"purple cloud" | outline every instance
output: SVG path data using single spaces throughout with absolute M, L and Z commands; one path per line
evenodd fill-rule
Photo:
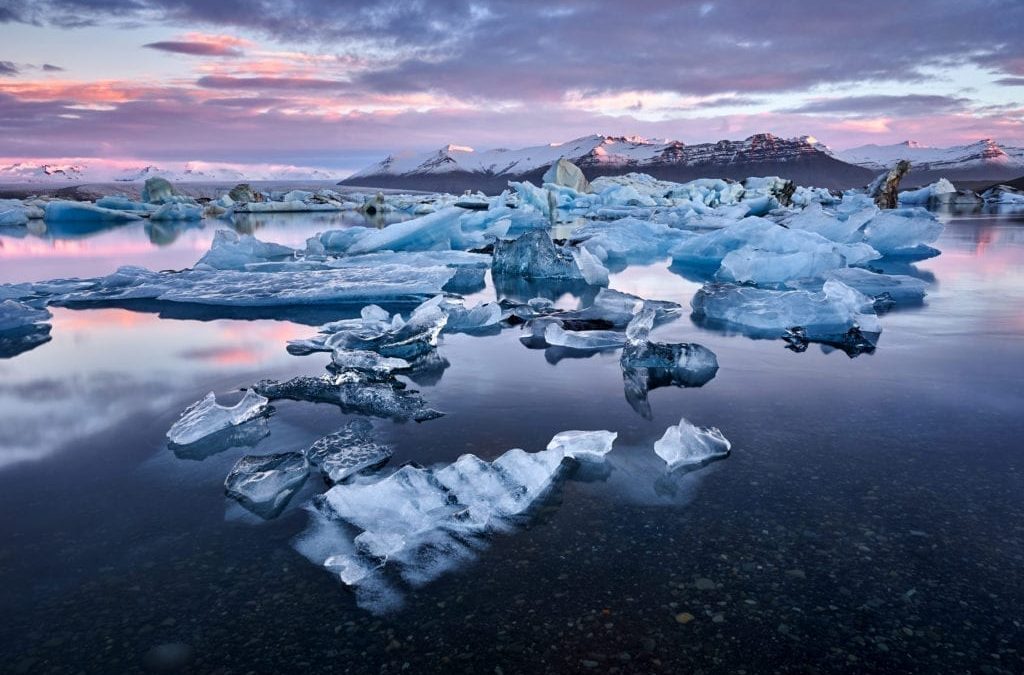
M 0 61 L 0 76 L 14 76 L 19 73 L 19 69 L 13 62 L 7 61 Z
M 244 55 L 241 50 L 231 45 L 201 41 L 158 41 L 143 45 L 144 47 L 167 52 L 190 55 L 201 56 L 238 57 Z

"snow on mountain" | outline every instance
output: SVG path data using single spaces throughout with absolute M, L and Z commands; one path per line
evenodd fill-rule
M 846 162 L 874 170 L 888 169 L 901 159 L 909 159 L 915 171 L 943 171 L 984 168 L 1003 169 L 1020 168 L 1024 173 L 1024 148 L 1002 146 L 992 139 L 984 139 L 970 144 L 947 147 L 931 147 L 912 141 L 889 145 L 866 145 L 834 153 L 836 157 Z
M 46 182 L 74 182 L 83 180 L 86 169 L 85 165 L 68 164 L 64 165 L 46 164 L 35 164 L 24 162 L 19 162 L 9 165 L 0 165 L 0 182 L 17 183 Z
M 216 165 L 203 162 L 188 162 L 175 168 L 167 166 L 147 165 L 125 168 L 106 166 L 90 166 L 86 164 L 63 164 L 35 163 L 22 161 L 6 165 L 0 164 L 0 183 L 69 183 L 78 184 L 92 182 L 142 182 L 151 177 L 160 176 L 174 182 L 224 182 L 334 180 L 336 176 L 324 170 L 304 167 L 273 165 L 244 166 L 240 165 Z
M 478 152 L 468 146 L 450 145 L 426 154 L 393 155 L 350 176 L 347 181 L 361 178 L 387 176 L 419 176 L 461 172 L 516 176 L 548 167 L 562 157 L 568 159 L 582 167 L 630 167 L 642 171 L 645 167 L 668 166 L 694 166 L 793 160 L 810 155 L 828 154 L 828 149 L 811 137 L 782 139 L 769 134 L 758 134 L 741 141 L 727 141 L 690 145 L 677 141 L 634 137 L 591 135 L 566 142 L 511 150 L 502 148 Z

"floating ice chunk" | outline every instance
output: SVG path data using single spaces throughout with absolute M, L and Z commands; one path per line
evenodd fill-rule
M 214 393 L 210 392 L 201 400 L 185 410 L 179 420 L 175 422 L 167 433 L 167 439 L 178 445 L 187 445 L 216 432 L 229 427 L 238 425 L 262 415 L 268 413 L 268 399 L 249 389 L 241 400 L 235 406 L 224 406 L 217 404 Z
M 669 471 L 685 466 L 699 465 L 728 456 L 732 445 L 717 428 L 699 428 L 688 422 L 685 418 L 681 418 L 678 425 L 668 427 L 661 439 L 654 444 L 654 452 L 666 462 Z
M 156 209 L 153 205 L 143 202 L 136 201 L 124 196 L 105 196 L 96 200 L 95 205 L 102 208 L 139 213 L 141 214 L 153 212 Z
M 261 456 L 248 455 L 239 459 L 225 480 L 225 488 L 227 495 L 235 499 L 248 509 L 264 518 L 272 518 L 280 513 L 294 494 L 303 484 L 309 474 L 309 463 L 301 452 L 288 452 Z
M 168 445 L 178 459 L 200 461 L 231 448 L 248 447 L 253 447 L 270 434 L 270 428 L 266 417 L 261 416 L 238 425 L 229 427 L 213 433 L 186 445 L 179 445 L 172 442 Z
M 203 215 L 203 207 L 197 204 L 193 204 L 182 202 L 166 202 L 150 215 L 150 221 L 197 221 L 202 219 Z
M 809 231 L 790 229 L 765 219 L 750 217 L 718 230 L 699 235 L 682 242 L 671 251 L 672 259 L 684 264 L 718 267 L 731 252 L 746 248 L 777 254 L 800 253 L 832 253 L 842 255 L 847 265 L 857 265 L 880 257 L 876 251 L 862 243 L 840 244 Z
M 527 279 L 551 279 L 582 280 L 589 276 L 597 284 L 606 283 L 607 271 L 592 255 L 583 258 L 583 263 L 588 268 L 586 276 L 582 272 L 575 256 L 579 251 L 572 248 L 556 246 L 546 230 L 533 229 L 512 240 L 499 240 L 495 242 L 492 267 L 492 273 L 496 275 L 506 275 Z
M 209 251 L 198 261 L 197 265 L 220 270 L 244 270 L 246 265 L 282 259 L 294 255 L 294 249 L 274 243 L 263 242 L 249 234 L 239 234 L 232 230 L 220 229 L 215 232 L 213 241 Z
M 471 332 L 497 325 L 502 320 L 503 314 L 501 306 L 494 302 L 483 302 L 471 307 L 466 307 L 461 300 L 442 298 L 437 306 L 448 316 L 443 331 L 449 333 L 462 332 Z
M 407 420 L 424 421 L 439 417 L 444 414 L 429 408 L 424 400 L 416 391 L 399 388 L 400 384 L 394 380 L 379 382 L 351 371 L 335 376 L 313 377 L 306 376 L 294 378 L 285 382 L 265 380 L 256 383 L 253 389 L 271 400 L 283 399 L 334 404 L 346 413 L 372 416 L 403 421 Z
M 314 442 L 306 452 L 306 456 L 310 463 L 319 466 L 325 477 L 333 483 L 338 483 L 360 472 L 383 465 L 392 457 L 393 451 L 390 446 L 377 443 L 370 437 L 374 427 L 366 420 L 359 419 L 348 423 L 344 428 L 339 431 L 323 437 Z
M 48 310 L 35 308 L 18 301 L 10 299 L 0 302 L 0 332 L 15 330 L 47 322 L 52 316 Z
M 573 455 L 584 460 L 598 460 L 606 454 L 615 435 L 609 432 L 569 432 L 555 437 L 549 450 L 533 453 L 513 448 L 489 463 L 473 455 L 463 455 L 451 464 L 434 469 L 405 466 L 384 479 L 370 483 L 352 483 L 335 486 L 324 495 L 322 508 L 329 517 L 342 520 L 362 531 L 350 543 L 337 542 L 334 547 L 342 552 L 334 555 L 321 550 L 325 565 L 349 585 L 364 585 L 385 563 L 397 565 L 402 576 L 411 583 L 425 583 L 450 567 L 450 561 L 467 557 L 466 542 L 491 532 L 505 529 L 543 496 L 560 474 L 564 459 Z
M 650 262 L 668 257 L 669 250 L 694 234 L 670 227 L 666 225 L 636 218 L 629 217 L 611 221 L 590 221 L 572 232 L 573 239 L 582 241 L 581 247 L 593 253 L 603 260 L 613 259 L 634 263 Z
M 943 225 L 928 211 L 918 208 L 883 210 L 864 225 L 864 241 L 884 255 L 897 256 L 915 256 L 935 250 L 926 246 L 937 239 L 943 230 Z
M 136 214 L 117 210 L 98 207 L 90 203 L 56 200 L 46 203 L 44 218 L 48 223 L 121 223 L 139 220 L 140 216 Z
M 462 248 L 463 237 L 458 218 L 465 212 L 455 207 L 450 207 L 422 217 L 391 225 L 379 230 L 370 230 L 348 248 L 347 253 L 351 255 L 386 250 L 396 251 L 405 250 L 447 250 L 455 248 Z
M 668 301 L 646 300 L 637 296 L 606 288 L 601 287 L 590 306 L 581 309 L 566 311 L 559 315 L 559 318 L 568 321 L 587 321 L 604 322 L 609 327 L 625 327 L 642 308 L 648 307 L 655 310 L 655 323 L 663 323 L 677 318 L 681 312 L 681 307 L 676 303 Z
M 998 185 L 983 192 L 980 196 L 985 203 L 1001 205 L 1024 205 L 1024 192 L 1018 189 L 1008 185 Z
M 944 177 L 934 183 L 918 189 L 905 191 L 899 193 L 897 198 L 900 205 L 911 206 L 926 206 L 930 203 L 937 203 L 942 201 L 950 195 L 955 195 L 957 191 L 954 185 Z
M 550 452 L 560 452 L 566 457 L 570 457 L 582 461 L 602 460 L 612 449 L 617 433 L 603 430 L 591 431 L 579 431 L 575 430 L 561 432 L 555 435 L 545 449 Z
M 332 352 L 332 364 L 339 370 L 350 370 L 359 372 L 375 378 L 387 378 L 396 370 L 406 370 L 411 367 L 409 362 L 403 359 L 385 357 L 375 352 L 363 350 L 355 350 L 339 349 Z
M 26 225 L 29 222 L 28 211 L 19 204 L 16 206 L 4 204 L 0 204 L 0 227 L 18 227 Z
M 157 272 L 135 267 L 123 267 L 111 275 L 90 280 L 75 280 L 64 283 L 50 282 L 55 291 L 49 299 L 54 303 L 112 302 L 146 299 L 163 302 L 254 307 L 368 302 L 388 300 L 403 301 L 437 295 L 455 272 L 449 268 L 418 268 L 401 265 L 382 265 L 377 267 L 353 267 L 334 270 L 286 271 L 270 273 L 227 270 L 194 269 L 181 272 Z M 47 284 L 34 284 L 35 288 L 43 290 Z
M 544 331 L 544 339 L 549 346 L 557 346 L 580 350 L 600 350 L 619 348 L 625 343 L 625 335 L 621 332 L 601 330 L 567 331 L 556 321 L 547 325 Z
M 820 203 L 812 203 L 784 221 L 785 226 L 792 230 L 801 230 L 814 233 L 832 241 L 842 243 L 855 242 L 861 238 L 859 231 L 864 223 L 879 212 L 878 208 L 872 203 L 864 205 L 862 209 L 856 211 L 839 213 L 832 213 L 826 212 Z
M 860 268 L 846 268 L 829 271 L 826 275 L 826 279 L 834 279 L 876 300 L 881 300 L 899 304 L 917 303 L 923 300 L 927 290 L 927 285 L 923 280 L 905 275 L 893 275 L 876 273 Z
M 609 271 L 594 254 L 584 248 L 572 248 L 571 253 L 582 278 L 588 284 L 600 286 L 607 286 L 609 282 Z
M 846 266 L 846 258 L 838 252 L 826 248 L 788 253 L 779 253 L 744 247 L 726 255 L 716 276 L 721 280 L 762 285 L 782 284 L 788 280 L 804 278 L 821 278 L 827 271 Z
M 808 340 L 840 344 L 846 344 L 853 340 L 867 340 L 872 343 L 881 331 L 877 316 L 873 312 L 871 299 L 837 280 L 825 281 L 821 292 L 802 290 L 777 291 L 730 284 L 706 284 L 695 296 L 692 302 L 695 317 L 720 322 L 738 327 L 757 337 L 780 337 L 787 329 L 800 327 Z
M 152 204 L 162 204 L 172 199 L 177 195 L 171 183 L 167 180 L 161 177 L 150 177 L 145 182 L 141 194 L 142 201 Z

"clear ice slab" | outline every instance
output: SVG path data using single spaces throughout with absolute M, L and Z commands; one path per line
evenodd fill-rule
M 666 462 L 667 470 L 672 471 L 686 466 L 694 467 L 728 456 L 732 445 L 717 428 L 700 428 L 681 418 L 679 424 L 667 428 L 662 438 L 653 444 L 655 453 Z
M 238 460 L 225 480 L 225 489 L 228 496 L 238 501 L 250 511 L 264 518 L 272 518 L 279 514 L 306 480 L 309 472 L 309 464 L 302 452 L 288 452 L 260 456 L 254 455 L 245 456 Z
M 366 420 L 358 419 L 350 422 L 340 430 L 319 439 L 307 449 L 306 456 L 310 463 L 319 467 L 324 476 L 332 483 L 339 483 L 358 473 L 382 466 L 393 456 L 393 450 L 389 445 L 379 444 L 372 439 L 373 425 Z
M 174 423 L 167 433 L 168 440 L 177 445 L 188 445 L 196 442 L 205 437 L 227 428 L 240 425 L 250 420 L 268 413 L 268 399 L 250 389 L 235 406 L 224 406 L 217 404 L 214 392 L 208 393 L 203 399 L 195 403 L 184 411 L 179 420 Z

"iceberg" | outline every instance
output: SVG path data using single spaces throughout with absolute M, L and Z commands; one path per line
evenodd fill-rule
M 580 242 L 580 247 L 592 253 L 602 261 L 621 261 L 628 264 L 644 264 L 667 258 L 671 249 L 694 234 L 663 224 L 631 217 L 627 217 L 612 221 L 589 221 L 572 232 L 572 239 Z
M 881 331 L 877 316 L 874 312 L 872 299 L 837 280 L 829 280 L 824 283 L 821 291 L 795 290 L 770 290 L 732 284 L 708 283 L 698 291 L 691 302 L 694 317 L 737 327 L 755 337 L 781 338 L 787 329 L 800 328 L 806 340 L 842 345 L 860 344 L 865 341 L 873 345 Z
M 661 439 L 654 443 L 654 452 L 666 462 L 668 471 L 672 471 L 685 466 L 701 465 L 728 456 L 732 445 L 717 428 L 699 428 L 688 422 L 685 418 L 681 418 L 678 425 L 668 427 Z
M 482 544 L 481 536 L 506 530 L 548 491 L 560 475 L 566 458 L 597 462 L 606 454 L 615 435 L 608 432 L 573 432 L 553 438 L 550 449 L 532 454 L 513 448 L 489 463 L 470 453 L 450 464 L 432 469 L 407 465 L 377 482 L 339 484 L 329 490 L 321 500 L 320 509 L 326 519 L 345 522 L 360 532 L 349 541 L 334 541 L 321 547 L 318 555 L 324 567 L 336 574 L 346 584 L 357 587 L 372 586 L 385 565 L 397 566 L 404 580 L 417 586 L 436 578 L 455 562 L 472 556 L 472 546 Z
M 937 252 L 926 245 L 935 241 L 943 231 L 943 225 L 928 211 L 918 208 L 888 210 L 880 213 L 867 222 L 864 228 L 864 241 L 883 255 L 890 256 L 919 257 L 929 257 Z
M 150 215 L 150 220 L 155 221 L 197 221 L 203 219 L 203 207 L 197 204 L 181 202 L 169 202 L 163 204 Z
M 288 247 L 273 243 L 264 242 L 249 234 L 239 234 L 233 230 L 219 229 L 214 234 L 214 238 L 209 250 L 198 262 L 196 267 L 220 270 L 245 270 L 248 265 L 276 261 L 294 256 L 295 250 Z
M 306 452 L 306 457 L 312 465 L 319 466 L 325 477 L 332 483 L 339 483 L 358 473 L 384 465 L 394 455 L 391 446 L 376 443 L 370 436 L 373 430 L 372 424 L 366 420 L 358 419 L 350 422 L 341 430 L 323 437 L 314 442 Z
M 140 214 L 147 214 L 153 212 L 155 209 L 154 205 L 133 200 L 127 197 L 112 195 L 102 197 L 95 201 L 95 205 L 101 208 L 132 212 Z
M 154 204 L 162 204 L 173 200 L 177 195 L 172 185 L 168 180 L 158 176 L 147 178 L 141 192 L 141 198 L 143 202 Z
M 941 178 L 936 182 L 918 189 L 900 192 L 897 198 L 900 206 L 927 206 L 931 203 L 941 203 L 957 193 L 955 186 L 945 178 Z
M 420 300 L 436 295 L 454 274 L 453 269 L 443 267 L 419 268 L 402 265 L 382 265 L 375 267 L 351 267 L 329 270 L 262 272 L 226 270 L 195 269 L 178 272 L 156 272 L 136 267 L 122 267 L 110 276 L 87 280 L 61 280 L 32 285 L 53 304 L 88 303 L 114 303 L 133 300 L 151 300 L 163 302 L 226 306 L 257 307 Z
M 12 299 L 0 301 L 0 332 L 4 332 L 22 329 L 47 322 L 52 316 L 48 310 L 36 308 Z
M 214 392 L 208 393 L 203 399 L 195 403 L 184 411 L 179 419 L 175 422 L 167 433 L 167 438 L 176 445 L 188 445 L 214 433 L 233 426 L 237 426 L 269 412 L 268 399 L 250 389 L 235 406 L 224 406 L 217 404 Z
M 550 279 L 583 280 L 596 284 L 607 283 L 608 272 L 594 256 L 580 258 L 587 270 L 585 275 L 577 258 L 580 250 L 569 247 L 557 247 L 546 230 L 534 229 L 525 232 L 516 239 L 499 239 L 494 246 L 492 269 L 493 275 L 505 275 L 527 279 Z
M 927 288 L 927 283 L 920 279 L 905 275 L 894 275 L 877 273 L 861 268 L 845 268 L 830 271 L 825 275 L 825 279 L 834 279 L 854 289 L 875 300 L 877 305 L 879 301 L 897 304 L 911 304 L 920 303 L 926 294 Z
M 309 472 L 309 463 L 301 452 L 287 452 L 261 456 L 247 455 L 238 460 L 225 480 L 225 489 L 228 496 L 238 501 L 249 510 L 266 519 L 272 518 L 279 514 L 306 480 Z
M 140 220 L 141 216 L 131 212 L 99 207 L 89 203 L 58 200 L 47 202 L 44 213 L 44 220 L 49 223 L 107 223 L 111 224 L 122 223 Z
M 587 193 L 591 191 L 590 185 L 583 173 L 575 164 L 565 158 L 561 158 L 551 166 L 542 177 L 543 184 L 552 184 L 567 187 L 579 193 Z
M 400 388 L 400 383 L 392 379 L 382 383 L 354 372 L 349 371 L 339 375 L 318 377 L 302 376 L 283 382 L 272 380 L 261 380 L 254 385 L 253 390 L 271 400 L 285 399 L 299 401 L 335 404 L 346 414 L 365 415 L 402 421 L 413 420 L 419 422 L 441 417 L 443 413 L 430 409 L 418 392 Z

